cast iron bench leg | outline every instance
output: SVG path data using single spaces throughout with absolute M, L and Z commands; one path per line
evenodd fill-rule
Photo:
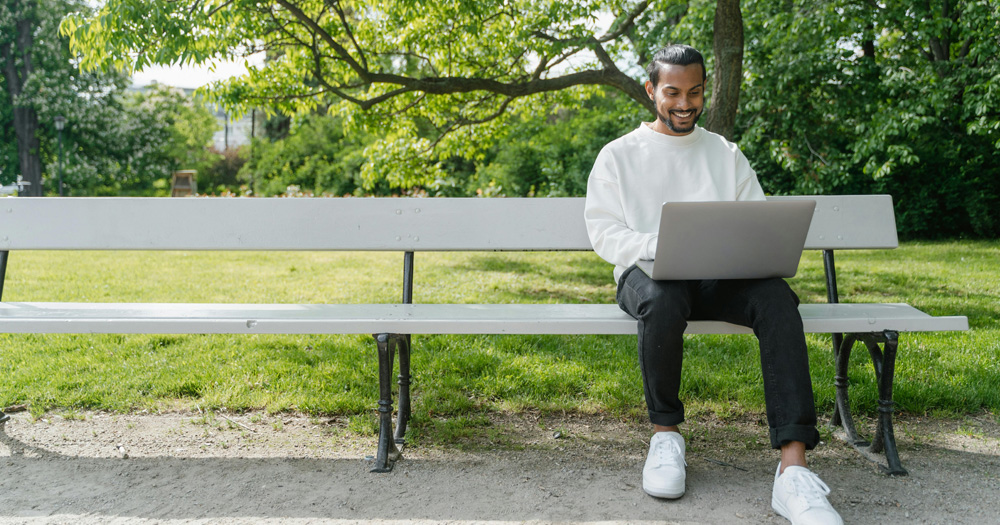
M 881 334 L 871 334 L 862 339 L 868 348 L 875 368 L 879 389 L 879 417 L 876 431 L 869 450 L 874 453 L 884 452 L 888 465 L 884 470 L 891 475 L 906 475 L 907 471 L 903 468 L 899 459 L 895 439 L 892 418 L 894 410 L 892 395 L 895 362 L 898 343 L 898 332 L 887 331 Z M 882 342 L 882 348 L 878 347 Z
M 892 419 L 894 404 L 892 400 L 892 389 L 895 361 L 898 342 L 898 332 L 886 331 L 881 333 L 848 334 L 837 351 L 835 379 L 836 393 L 836 408 L 830 425 L 840 424 L 844 431 L 844 439 L 858 450 L 864 457 L 879 464 L 880 469 L 890 475 L 907 475 L 907 470 L 901 466 L 895 441 Z M 850 353 L 855 343 L 860 340 L 865 344 L 869 351 L 875 372 L 879 390 L 879 415 L 875 433 L 870 443 L 859 437 L 852 419 L 849 400 L 847 374 Z M 878 453 L 884 453 L 886 465 L 882 465 Z
M 398 339 L 399 371 L 398 380 L 399 406 L 397 417 L 396 430 L 394 436 L 395 443 L 401 445 L 405 444 L 405 433 L 411 414 L 410 392 L 409 388 L 411 379 L 410 372 L 410 359 L 411 339 L 409 335 Z
M 374 466 L 370 472 L 390 472 L 401 455 L 397 448 L 393 437 L 392 406 L 392 378 L 394 354 L 398 348 L 406 345 L 405 335 L 383 333 L 374 335 L 377 341 L 379 360 L 379 372 L 380 398 L 378 402 L 379 421 L 380 425 L 378 448 Z M 408 354 L 408 349 L 400 352 Z
M 834 415 L 830 425 L 842 427 L 845 433 L 845 440 L 853 446 L 868 446 L 869 443 L 858 435 L 853 420 L 850 406 L 847 374 L 849 366 L 850 355 L 857 338 L 856 334 L 848 334 L 846 339 L 843 339 L 835 350 L 835 372 L 834 383 L 836 388 L 835 407 Z
M 2 299 L 3 291 L 3 287 L 5 278 L 8 256 L 9 251 L 0 251 L 0 299 Z M 2 411 L 0 411 L 0 423 L 6 422 L 11 417 Z

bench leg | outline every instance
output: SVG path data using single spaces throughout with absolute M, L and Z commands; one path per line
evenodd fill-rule
M 843 344 L 843 334 L 837 333 L 832 334 L 833 351 L 833 355 L 835 366 L 835 376 L 834 381 L 837 395 L 839 396 L 843 385 L 843 390 L 846 396 L 846 374 L 841 375 L 841 368 L 839 364 L 839 358 Z M 839 397 L 836 397 L 834 409 L 830 422 L 830 426 L 835 428 L 842 425 L 842 421 L 839 406 Z M 853 422 L 850 427 L 853 428 Z M 848 355 L 850 351 L 848 348 Z M 846 373 L 846 366 L 844 369 Z
M 0 423 L 4 423 L 10 419 L 10 416 L 5 413 L 1 411 L 0 412 Z
M 380 427 L 377 453 L 374 465 L 370 472 L 390 472 L 396 462 L 401 456 L 393 438 L 392 407 L 392 378 L 394 355 L 401 342 L 405 345 L 405 337 L 398 334 L 375 334 L 377 343 L 379 359 L 379 374 L 380 396 L 377 407 Z
M 876 431 L 869 449 L 874 453 L 884 452 L 888 463 L 887 473 L 894 475 L 906 475 L 907 471 L 902 466 L 899 459 L 895 439 L 892 418 L 894 410 L 893 393 L 893 386 L 895 362 L 898 343 L 898 332 L 886 331 L 879 337 L 872 336 L 863 339 L 869 350 L 876 372 L 879 390 L 879 417 Z M 882 342 L 882 349 L 877 345 Z
M 879 464 L 880 468 L 889 475 L 906 475 L 907 471 L 901 465 L 895 440 L 892 419 L 894 404 L 892 397 L 892 389 L 896 354 L 898 343 L 898 332 L 886 331 L 881 333 L 857 334 L 848 334 L 837 353 L 835 383 L 837 390 L 834 418 L 831 422 L 838 421 L 843 428 L 846 441 L 854 446 L 865 457 Z M 855 342 L 861 340 L 869 350 L 875 372 L 879 391 L 879 415 L 875 433 L 870 444 L 859 437 L 853 423 L 847 390 L 847 370 L 851 350 Z M 884 453 L 886 465 L 881 464 L 880 453 Z
M 843 340 L 835 350 L 835 373 L 834 382 L 836 389 L 834 414 L 831 420 L 831 426 L 841 426 L 845 434 L 845 440 L 853 446 L 868 446 L 868 442 L 859 437 L 854 424 L 850 408 L 848 381 L 847 375 L 849 366 L 850 355 L 857 338 L 856 334 L 848 334 L 847 338 Z
M 410 334 L 398 339 L 399 373 L 398 378 L 399 406 L 395 433 L 394 438 L 395 443 L 401 445 L 405 444 L 405 436 L 407 425 L 411 415 L 410 389 L 409 388 L 411 379 L 410 372 L 410 360 L 411 338 Z

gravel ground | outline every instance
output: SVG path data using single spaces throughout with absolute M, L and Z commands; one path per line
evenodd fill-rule
M 648 429 L 595 416 L 543 417 L 532 415 L 493 418 L 477 433 L 446 448 L 422 442 L 404 450 L 404 458 L 389 475 L 368 473 L 376 439 L 350 437 L 342 423 L 293 415 L 180 413 L 119 415 L 80 413 L 35 418 L 16 412 L 0 431 L 0 523 L 220 523 L 504 524 L 509 523 L 788 523 L 770 509 L 770 490 L 777 457 L 766 445 L 766 429 L 756 421 L 690 421 L 684 430 L 688 441 L 688 494 L 673 502 L 646 497 L 640 486 Z M 994 415 L 955 420 L 901 418 L 896 427 L 902 460 L 910 476 L 889 478 L 838 439 L 827 440 L 810 455 L 811 466 L 833 490 L 830 499 L 848 523 L 1000 523 L 1000 425 Z

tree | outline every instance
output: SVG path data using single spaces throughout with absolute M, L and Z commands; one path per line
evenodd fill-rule
M 158 145 L 159 154 L 166 159 L 171 170 L 182 169 L 198 169 L 212 161 L 208 149 L 211 145 L 214 133 L 219 129 L 219 123 L 203 100 L 197 96 L 190 96 L 182 90 L 161 85 L 155 85 L 135 95 L 130 102 L 134 108 L 142 108 L 142 112 L 155 118 L 162 126 L 166 136 Z
M 71 60 L 67 39 L 59 37 L 58 28 L 63 14 L 72 10 L 88 9 L 86 2 L 74 0 L 8 0 L 0 4 L 0 44 L 5 72 L 0 78 L 0 134 L 4 135 L 0 148 L 0 176 L 5 184 L 13 181 L 19 172 L 30 184 L 22 194 L 41 195 L 45 193 L 45 180 L 55 178 L 57 138 L 53 123 L 57 115 L 66 118 L 64 178 L 68 191 L 98 184 L 97 178 L 113 176 L 122 159 L 135 153 L 122 148 L 132 137 L 132 133 L 120 133 L 129 121 L 122 105 L 123 93 L 130 79 L 120 71 L 102 72 L 81 72 Z M 49 191 L 55 191 L 54 185 L 49 185 Z
M 63 133 L 65 156 L 61 174 L 68 195 L 152 194 L 155 181 L 167 179 L 172 171 L 181 167 L 201 168 L 211 161 L 207 149 L 217 124 L 209 109 L 183 93 L 161 87 L 135 95 L 128 94 L 129 76 L 119 68 L 106 71 L 81 71 L 74 62 L 66 38 L 60 38 L 59 28 L 63 15 L 71 11 L 86 15 L 90 8 L 85 0 L 3 0 L 0 4 L 0 58 L 4 73 L 0 78 L 0 166 L 0 179 L 5 184 L 14 181 L 18 172 L 31 184 L 23 194 L 40 195 L 45 193 L 45 181 L 55 179 L 57 138 L 53 123 L 57 116 L 65 117 L 66 127 Z M 55 186 L 48 183 L 48 192 L 55 192 Z
M 579 102 L 570 107 L 556 108 L 542 119 L 533 114 L 511 124 L 509 132 L 488 149 L 483 159 L 467 169 L 472 172 L 472 176 L 462 176 L 462 166 L 449 166 L 448 172 L 454 180 L 443 180 L 429 190 L 435 193 L 449 194 L 453 187 L 464 190 L 457 194 L 492 194 L 508 196 L 539 196 L 560 197 L 585 195 L 588 177 L 597 154 L 604 145 L 634 129 L 644 110 L 619 92 L 605 87 L 604 92 Z
M 742 72 L 744 45 L 743 21 L 739 0 L 718 0 L 713 21 L 713 31 L 714 35 L 713 52 L 715 58 L 714 79 L 712 86 L 712 110 L 707 114 L 706 128 L 732 139 L 739 100 L 740 88 L 742 84 Z
M 748 1 L 747 92 L 753 94 L 742 101 L 739 127 L 741 142 L 768 191 L 785 193 L 883 192 L 892 194 L 897 202 L 897 221 L 902 234 L 925 236 L 972 234 L 983 236 L 1000 236 L 1000 178 L 995 167 L 1000 164 L 1000 93 L 995 87 L 1000 74 L 1000 16 L 995 0 L 936 0 L 913 3 L 842 0 L 821 2 L 789 1 Z
M 17 140 L 13 125 L 13 107 L 6 95 L 7 91 L 4 77 L 0 74 L 0 185 L 8 184 L 15 181 L 19 169 Z
M 5 0 L 0 6 L 0 65 L 3 69 L 3 76 L 11 112 L 14 133 L 18 146 L 17 150 L 18 164 L 23 180 L 29 184 L 25 193 L 29 195 L 42 195 L 41 174 L 41 163 L 39 155 L 39 142 L 36 135 L 39 123 L 37 113 L 31 105 L 25 102 L 26 93 L 34 73 L 33 60 L 33 50 L 35 46 L 35 36 L 34 31 L 44 10 L 39 10 L 37 2 L 30 0 Z
M 621 92 L 651 113 L 655 109 L 637 78 L 649 41 L 666 34 L 643 34 L 637 28 L 664 20 L 661 13 L 675 14 L 687 10 L 687 2 L 676 0 L 590 0 L 558 1 L 512 0 L 462 0 L 454 2 L 397 0 L 278 0 L 272 3 L 249 0 L 110 0 L 94 17 L 78 16 L 67 19 L 62 26 L 86 67 L 142 68 L 150 64 L 203 64 L 215 58 L 238 58 L 263 50 L 273 59 L 240 80 L 212 87 L 211 95 L 231 109 L 266 106 L 285 113 L 301 113 L 323 108 L 345 116 L 347 123 L 384 127 L 384 138 L 369 151 L 373 161 L 365 167 L 368 178 L 386 177 L 402 172 L 428 173 L 426 163 L 411 163 L 432 150 L 441 158 L 477 155 L 477 144 L 503 128 L 505 116 L 542 111 L 559 96 L 579 96 L 584 87 L 605 86 Z M 720 84 L 739 78 L 739 33 L 731 28 L 742 24 L 734 18 L 730 24 L 721 23 L 715 37 L 723 39 Z M 721 87 L 719 111 L 736 112 L 735 90 Z M 723 0 L 718 13 L 730 18 L 740 16 L 738 0 Z M 725 128 L 734 117 L 712 115 L 708 120 Z M 399 184 L 413 182 L 404 176 Z
M 255 142 L 253 157 L 240 169 L 239 178 L 253 186 L 254 195 L 269 196 L 285 194 L 292 185 L 307 193 L 340 195 L 356 193 L 361 186 L 361 166 L 364 162 L 362 151 L 375 140 L 365 135 L 346 136 L 341 118 L 310 114 L 297 119 L 291 124 L 288 135 L 282 139 L 272 142 L 262 140 Z

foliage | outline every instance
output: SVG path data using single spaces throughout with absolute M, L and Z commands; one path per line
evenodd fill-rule
M 202 104 L 188 97 L 181 91 L 163 86 L 154 86 L 148 90 L 139 92 L 109 91 L 105 103 L 74 119 L 68 119 L 66 167 L 64 177 L 74 195 L 149 195 L 155 193 L 157 180 L 162 194 L 173 171 L 179 169 L 204 169 L 215 159 L 207 148 L 218 125 L 211 112 Z
M 30 50 L 31 72 L 25 80 L 21 91 L 13 101 L 8 96 L 0 97 L 0 121 L 5 144 L 0 151 L 0 180 L 10 183 L 21 170 L 17 153 L 18 141 L 13 140 L 12 104 L 27 108 L 37 117 L 37 127 L 34 132 L 38 141 L 37 152 L 43 167 L 42 181 L 50 194 L 57 191 L 55 180 L 58 176 L 58 144 L 59 134 L 54 125 L 56 116 L 65 117 L 63 180 L 69 194 L 111 186 L 121 186 L 120 167 L 125 159 L 138 155 L 137 133 L 144 129 L 128 126 L 129 117 L 123 103 L 124 92 L 129 83 L 128 76 L 118 70 L 105 73 L 80 71 L 71 60 L 67 39 L 59 37 L 58 26 L 62 15 L 70 10 L 87 9 L 83 1 L 42 0 L 33 11 L 34 20 L 21 20 L 32 25 L 34 38 Z M 10 86 L 3 84 L 4 92 L 10 95 Z
M 820 2 L 749 1 L 748 9 L 747 78 L 740 117 L 741 145 L 756 167 L 766 189 L 778 193 L 807 193 L 870 192 L 891 193 L 896 199 L 900 233 L 921 236 L 972 234 L 982 236 L 1000 236 L 1000 178 L 995 167 L 1000 165 L 1000 83 L 1000 16 L 996 2 L 941 0 L 920 4 L 891 2 L 884 5 L 846 0 Z
M 469 192 L 481 195 L 534 196 L 583 196 L 586 191 L 586 182 L 598 152 L 607 143 L 632 130 L 644 115 L 640 113 L 641 109 L 624 97 L 610 90 L 594 90 L 592 96 L 576 100 L 574 104 L 556 107 L 543 119 L 536 115 L 525 115 L 511 125 L 508 132 L 485 154 L 482 161 L 475 163 L 473 175 L 465 176 L 460 170 L 451 170 L 457 178 L 468 178 L 472 185 L 467 187 Z
M 267 51 L 270 60 L 236 81 L 212 86 L 207 95 L 231 107 L 264 107 L 279 113 L 332 115 L 344 130 L 323 130 L 319 122 L 296 124 L 298 132 L 330 137 L 338 167 L 322 168 L 320 143 L 299 136 L 291 146 L 259 145 L 253 182 L 268 181 L 257 190 L 270 195 L 292 185 L 313 193 L 388 193 L 420 188 L 434 195 L 462 195 L 479 189 L 483 195 L 557 195 L 578 193 L 587 161 L 611 135 L 633 126 L 597 125 L 602 115 L 586 115 L 601 96 L 613 99 L 606 108 L 638 121 L 650 107 L 640 86 L 641 68 L 655 49 L 671 41 L 690 42 L 705 53 L 710 70 L 720 65 L 712 53 L 716 2 L 705 0 L 611 0 L 443 2 L 321 0 L 234 1 L 110 0 L 96 16 L 71 16 L 61 26 L 86 67 L 127 68 L 178 62 L 191 64 Z M 745 28 L 744 82 L 735 136 L 758 172 L 766 190 L 773 193 L 891 193 L 896 200 L 900 233 L 911 236 L 1000 236 L 1000 58 L 1000 8 L 995 0 L 930 0 L 920 3 L 849 0 L 742 0 Z M 573 126 L 593 130 L 590 138 L 566 134 Z M 342 136 L 363 138 L 342 146 Z
M 247 146 L 236 148 L 231 147 L 219 152 L 214 146 L 209 148 L 210 156 L 215 159 L 205 167 L 197 172 L 197 183 L 199 194 L 208 195 L 235 193 L 240 185 L 238 174 L 247 161 L 251 148 Z
M 216 125 L 214 118 L 204 105 L 190 101 L 186 95 L 160 86 L 147 93 L 131 95 L 125 91 L 130 82 L 128 75 L 121 71 L 96 72 L 79 70 L 71 58 L 67 38 L 59 38 L 58 27 L 63 13 L 73 10 L 87 12 L 87 3 L 82 1 L 42 0 L 35 11 L 38 17 L 31 56 L 34 72 L 26 82 L 16 103 L 31 107 L 38 117 L 39 155 L 44 166 L 44 177 L 49 194 L 57 191 L 54 182 L 58 174 L 58 134 L 53 125 L 56 116 L 65 117 L 66 125 L 62 134 L 64 154 L 62 177 L 68 195 L 88 195 L 151 194 L 154 181 L 168 178 L 172 170 L 182 166 L 200 168 L 212 159 L 205 150 Z M 10 183 L 19 171 L 16 145 L 12 130 L 12 106 L 8 97 L 0 97 L 0 181 Z
M 13 126 L 13 108 L 6 96 L 0 98 L 0 185 L 10 184 L 15 181 L 19 172 L 18 165 L 18 155 L 16 135 Z M 0 75 L 0 93 L 7 93 L 6 80 Z
M 55 36 L 55 27 L 58 22 L 58 13 L 65 12 L 66 2 L 55 0 L 28 1 L 6 0 L 0 2 L 0 85 L 4 94 L 0 99 L 0 115 L 6 147 L 0 148 L 0 175 L 9 183 L 20 173 L 28 185 L 27 195 L 39 195 L 42 191 L 42 171 L 40 146 L 38 136 L 50 125 L 39 129 L 41 119 L 34 105 L 38 94 L 48 79 L 46 68 L 61 54 L 61 42 Z
M 151 137 L 144 142 L 152 147 L 146 171 L 155 172 L 147 177 L 168 177 L 171 171 L 179 169 L 204 169 L 216 160 L 209 149 L 214 134 L 219 125 L 212 112 L 201 98 L 188 96 L 183 90 L 155 84 L 145 90 L 137 92 L 127 102 L 136 115 L 140 115 Z
M 503 0 L 415 3 L 409 0 L 356 1 L 282 0 L 268 4 L 249 0 L 177 1 L 110 0 L 95 16 L 72 16 L 62 24 L 84 67 L 140 69 L 149 64 L 202 64 L 214 58 L 237 58 L 265 50 L 270 58 L 263 67 L 251 67 L 243 79 L 213 86 L 209 94 L 231 108 L 268 107 L 288 115 L 330 110 L 344 118 L 352 134 L 364 129 L 380 139 L 369 146 L 362 176 L 368 181 L 385 180 L 399 188 L 439 178 L 441 159 L 456 156 L 473 159 L 504 125 L 495 121 L 518 111 L 546 113 L 544 94 L 571 90 L 574 86 L 601 85 L 617 89 L 650 111 L 652 106 L 640 83 L 617 66 L 616 58 L 627 62 L 632 53 L 636 21 L 661 7 L 675 8 L 677 1 L 595 0 L 556 1 Z
M 238 178 L 252 187 L 255 195 L 268 196 L 285 194 L 290 186 L 318 195 L 328 194 L 337 196 L 356 194 L 362 186 L 361 166 L 365 163 L 364 150 L 373 140 L 363 133 L 350 134 L 345 130 L 342 119 L 312 114 L 301 117 L 292 122 L 287 138 L 272 142 L 258 140 L 252 143 L 250 157 L 239 171 Z M 378 186 L 372 185 L 367 188 L 370 192 L 378 192 Z
M 398 195 L 399 189 L 434 196 L 576 196 L 585 194 L 587 179 L 594 159 L 603 145 L 634 128 L 642 110 L 614 91 L 598 89 L 565 105 L 557 105 L 547 114 L 518 114 L 505 121 L 504 129 L 496 131 L 494 145 L 483 150 L 471 161 L 458 154 L 438 162 L 436 170 L 425 170 L 420 178 L 394 179 L 399 175 L 372 175 L 378 169 L 393 171 L 392 156 L 379 157 L 373 152 L 377 137 L 363 133 L 349 134 L 342 118 L 313 114 L 295 119 L 288 136 L 281 140 L 256 142 L 249 160 L 240 173 L 241 181 L 252 184 L 258 196 L 284 195 L 291 186 L 312 195 Z

